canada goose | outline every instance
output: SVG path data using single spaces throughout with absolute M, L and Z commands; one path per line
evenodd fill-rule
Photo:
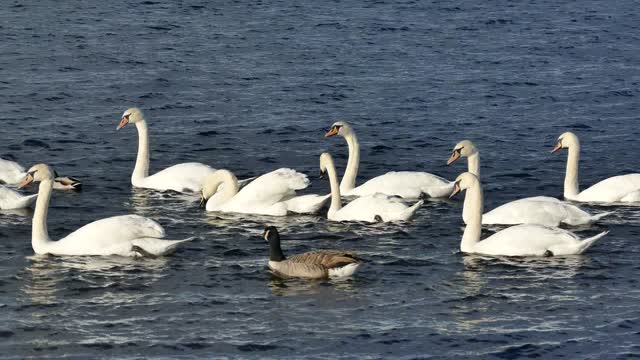
M 305 253 L 287 258 L 284 255 L 280 246 L 280 237 L 277 229 L 273 226 L 268 226 L 263 233 L 263 238 L 269 243 L 270 255 L 268 266 L 274 273 L 288 277 L 314 278 L 315 279 L 333 277 L 345 277 L 353 275 L 358 267 L 366 261 L 349 252 L 320 250 Z

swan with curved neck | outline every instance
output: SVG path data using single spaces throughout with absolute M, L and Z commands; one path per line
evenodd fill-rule
M 588 213 L 574 205 L 564 202 L 552 197 L 540 196 L 520 199 L 503 204 L 484 214 L 482 218 L 482 224 L 486 225 L 499 224 L 505 225 L 526 224 L 535 224 L 551 226 L 558 226 L 562 223 L 573 226 L 591 224 L 612 213 L 609 212 L 593 215 Z M 455 145 L 447 164 L 450 164 L 461 158 L 467 157 L 468 162 L 468 172 L 473 174 L 480 178 L 480 160 L 479 151 L 471 140 L 464 140 Z M 463 219 L 467 224 L 470 216 L 463 211 Z
M 163 228 L 153 220 L 136 215 L 129 215 L 112 217 L 96 221 L 84 226 L 58 241 L 53 241 L 49 238 L 47 226 L 47 217 L 54 179 L 54 173 L 46 164 L 38 164 L 28 170 L 26 178 L 18 187 L 22 188 L 32 182 L 40 182 L 38 196 L 33 217 L 32 228 L 32 246 L 35 254 L 68 255 L 110 255 L 133 256 L 158 256 L 165 255 L 171 252 L 181 243 L 188 240 L 162 240 L 165 234 Z
M 311 213 L 318 211 L 327 200 L 327 196 L 310 195 L 296 196 L 295 191 L 306 188 L 309 184 L 307 176 L 292 169 L 282 168 L 260 176 L 241 189 L 234 174 L 227 170 L 217 170 L 206 179 L 203 187 L 201 204 L 206 206 L 207 211 L 214 211 L 281 216 L 285 216 L 288 212 Z
M 609 232 L 603 232 L 593 237 L 582 240 L 577 236 L 569 231 L 558 228 L 532 224 L 517 225 L 498 232 L 481 241 L 481 233 L 483 205 L 483 195 L 481 185 L 477 176 L 469 172 L 465 172 L 456 178 L 454 188 L 451 197 L 466 189 L 464 206 L 469 214 L 469 218 L 463 234 L 460 246 L 461 251 L 467 253 L 474 253 L 490 255 L 515 256 L 551 256 L 580 254 L 585 251 L 599 239 Z
M 449 181 L 441 177 L 428 173 L 411 171 L 389 172 L 371 179 L 356 188 L 356 179 L 358 174 L 360 158 L 360 146 L 354 130 L 348 123 L 340 121 L 334 123 L 325 135 L 327 137 L 338 135 L 343 137 L 347 142 L 349 150 L 349 156 L 346 169 L 340 185 L 340 191 L 343 196 L 364 196 L 379 193 L 391 196 L 399 196 L 406 199 L 416 199 L 424 197 L 438 198 L 447 196 L 451 191 L 453 184 Z
M 405 205 L 402 201 L 396 198 L 391 198 L 383 194 L 370 195 L 359 197 L 343 207 L 341 201 L 340 187 L 338 183 L 337 176 L 333 160 L 329 153 L 323 153 L 320 157 L 320 169 L 322 174 L 328 174 L 331 190 L 331 202 L 327 217 L 329 220 L 340 221 L 388 222 L 409 220 L 423 203 L 422 199 L 409 207 Z
M 579 190 L 579 179 L 578 174 L 580 155 L 580 142 L 577 136 L 571 132 L 564 132 L 558 139 L 556 145 L 551 152 L 554 153 L 562 149 L 568 149 L 568 153 L 565 178 L 564 183 L 564 197 L 570 200 L 582 202 L 601 202 L 605 203 L 620 202 L 636 202 L 640 201 L 640 174 L 636 173 L 611 177 L 601 181 L 581 192 Z
M 142 112 L 139 108 L 131 108 L 125 111 L 117 128 L 119 130 L 129 124 L 135 124 L 139 136 L 138 151 L 135 166 L 131 178 L 131 182 L 134 187 L 147 188 L 163 191 L 171 190 L 179 192 L 197 192 L 201 191 L 204 180 L 207 176 L 211 175 L 215 170 L 207 165 L 195 162 L 178 164 L 163 170 L 153 175 L 149 176 L 149 147 L 148 128 L 147 123 Z

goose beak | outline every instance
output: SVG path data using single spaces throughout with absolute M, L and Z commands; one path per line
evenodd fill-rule
M 558 142 L 551 152 L 552 153 L 554 153 L 562 148 L 562 146 L 561 142 Z
M 329 131 L 325 133 L 325 137 L 329 137 L 338 134 L 338 130 L 337 127 L 332 127 Z
M 32 175 L 31 174 L 27 174 L 26 178 L 18 185 L 18 189 L 21 189 L 25 187 L 32 182 L 33 182 L 34 179 Z
M 454 185 L 454 187 L 453 191 L 449 197 L 450 198 L 452 198 L 461 191 L 461 189 L 458 182 L 457 181 Z
M 128 117 L 123 117 L 121 121 L 117 127 L 116 129 L 119 130 L 125 126 L 129 123 L 129 121 Z
M 448 160 L 447 163 L 447 165 L 449 165 L 454 162 L 458 159 L 460 158 L 461 154 L 462 153 L 458 150 L 454 150 L 452 154 Z

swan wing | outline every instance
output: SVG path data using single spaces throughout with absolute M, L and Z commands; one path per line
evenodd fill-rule
M 308 195 L 296 196 L 289 199 L 285 201 L 286 206 L 288 211 L 296 213 L 305 214 L 312 214 L 316 213 L 327 203 L 330 198 L 330 194 L 322 196 L 314 194 L 310 194 Z
M 402 172 L 389 172 L 371 179 L 343 195 L 348 196 L 364 196 L 379 193 L 391 196 L 398 196 L 408 199 L 415 199 L 420 198 L 424 193 L 430 197 L 442 197 L 450 195 L 453 188 L 453 183 L 439 176 L 424 172 L 400 171 Z
M 128 256 L 131 251 L 132 242 L 137 239 L 148 238 L 160 239 L 165 236 L 164 229 L 156 222 L 148 218 L 136 215 L 123 215 L 97 220 L 82 227 L 73 232 L 66 237 L 54 243 L 51 254 L 76 255 L 103 255 L 118 254 Z
M 162 191 L 172 190 L 179 192 L 197 192 L 201 191 L 203 183 L 206 177 L 216 171 L 209 166 L 201 163 L 194 163 L 185 163 L 174 165 L 159 172 L 143 179 L 138 183 L 134 183 L 134 186 L 154 189 Z
M 578 194 L 577 199 L 579 201 L 608 202 L 629 201 L 633 201 L 637 199 L 637 197 L 628 195 L 640 191 L 640 174 L 628 174 L 608 178 L 599 182 Z
M 563 255 L 572 254 L 571 250 L 576 248 L 581 242 L 578 236 L 566 230 L 558 228 L 539 225 L 526 224 L 511 227 L 501 231 L 477 243 L 474 248 L 474 252 L 491 255 L 516 256 L 543 256 L 548 250 L 552 251 L 554 255 Z
M 482 220 L 483 224 L 503 224 L 507 225 L 516 224 L 536 224 L 550 226 L 557 226 L 561 223 L 566 223 L 572 225 L 589 224 L 592 218 L 591 215 L 575 206 L 551 197 L 531 197 L 513 201 L 502 205 L 484 214 Z
M 294 170 L 286 168 L 280 168 L 257 178 L 248 184 L 243 188 L 232 198 L 231 202 L 236 206 L 253 206 L 257 205 L 264 206 L 269 206 L 282 201 L 295 195 L 295 191 L 306 188 L 309 184 L 307 176 Z
M 332 216 L 331 220 L 342 221 L 357 221 L 376 222 L 376 216 L 380 217 L 385 222 L 407 220 L 411 217 L 423 202 L 421 200 L 409 208 L 402 200 L 394 197 L 389 197 L 383 194 L 373 194 L 375 195 L 363 196 L 355 199 L 339 210 Z

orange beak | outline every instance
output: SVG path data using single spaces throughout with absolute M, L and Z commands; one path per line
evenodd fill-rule
M 329 131 L 325 133 L 325 137 L 329 137 L 338 134 L 338 129 L 336 127 L 332 127 Z
M 117 127 L 117 130 L 119 130 L 125 126 L 129 123 L 129 119 L 127 117 L 123 117 L 121 121 Z
M 457 181 L 454 185 L 454 187 L 453 191 L 449 197 L 450 198 L 454 197 L 457 194 L 461 191 L 461 189 L 458 182 Z
M 33 182 L 34 179 L 32 175 L 31 174 L 27 174 L 26 178 L 18 185 L 18 189 L 21 189 L 25 187 L 32 182 Z
M 458 159 L 459 159 L 461 155 L 459 150 L 454 150 L 452 154 L 448 160 L 447 163 L 447 165 L 449 165 L 454 162 Z
M 552 153 L 554 153 L 562 148 L 562 146 L 561 142 L 558 142 L 551 152 Z

